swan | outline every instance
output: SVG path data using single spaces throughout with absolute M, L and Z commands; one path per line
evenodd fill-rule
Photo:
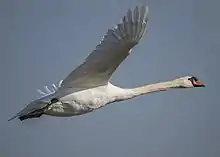
M 63 117 L 67 117 L 85 114 L 101 108 L 111 103 L 130 99 L 139 96 L 151 93 L 173 89 L 200 87 L 205 87 L 204 83 L 200 82 L 196 76 L 190 76 L 180 77 L 172 80 L 143 86 L 134 88 L 121 88 L 112 84 L 110 81 L 111 76 L 120 64 L 130 54 L 133 47 L 137 45 L 147 30 L 148 20 L 148 6 L 141 5 L 127 11 L 127 14 L 123 16 L 121 22 L 111 29 L 109 29 L 101 41 L 92 52 L 85 60 L 85 61 L 70 73 L 67 77 L 56 84 L 53 84 L 51 90 L 45 85 L 45 91 L 39 90 L 38 91 L 42 96 L 36 100 L 32 101 L 24 108 L 13 117 L 8 120 L 9 121 L 17 117 L 21 121 L 31 118 L 38 118 L 44 115 Z

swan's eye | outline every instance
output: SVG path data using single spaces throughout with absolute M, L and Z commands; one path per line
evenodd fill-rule
M 198 78 L 194 76 L 193 76 L 187 80 L 194 81 L 198 81 Z

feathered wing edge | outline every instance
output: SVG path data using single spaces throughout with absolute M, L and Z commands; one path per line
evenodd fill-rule
M 147 6 L 141 5 L 143 6 L 136 6 L 134 10 L 132 12 L 132 9 L 129 9 L 126 16 L 124 16 L 121 23 L 116 25 L 116 28 L 113 30 L 117 31 L 115 32 L 121 34 L 121 37 L 123 37 L 127 39 L 127 40 L 139 42 L 142 37 L 145 33 L 147 27 L 148 15 L 148 6 Z
M 40 90 L 42 89 L 37 89 L 37 92 L 41 94 L 42 96 L 46 96 L 54 93 L 58 90 L 59 87 L 60 89 L 63 80 L 60 80 L 58 84 L 57 85 L 53 84 L 52 83 L 52 88 L 50 89 L 49 90 L 48 86 L 44 86 L 45 91 Z
M 122 40 L 120 39 L 125 39 L 131 42 L 139 42 L 145 33 L 147 27 L 148 21 L 148 6 L 141 5 L 143 6 L 136 6 L 134 10 L 131 9 L 131 8 L 128 10 L 126 15 L 124 16 L 123 17 L 119 24 L 116 24 L 112 29 L 108 29 L 107 33 L 103 36 L 101 41 L 100 42 L 96 47 L 97 48 L 93 51 L 96 51 L 100 49 L 103 49 L 102 46 L 105 46 L 105 41 L 110 40 L 114 41 L 115 39 L 118 41 Z M 89 58 L 88 56 L 85 61 L 85 63 Z M 89 56 L 90 56 L 93 54 L 91 53 Z

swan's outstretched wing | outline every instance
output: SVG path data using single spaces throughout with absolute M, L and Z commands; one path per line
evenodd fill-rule
M 137 44 L 144 34 L 147 28 L 147 24 L 148 20 L 147 16 L 148 12 L 148 6 L 141 6 L 141 7 L 137 7 L 132 11 L 130 8 L 127 13 L 128 14 L 123 17 L 122 21 L 113 28 L 108 30 L 106 35 L 103 38 L 103 39 L 93 52 L 87 57 L 84 63 L 79 66 L 64 79 L 59 90 L 66 93 L 71 93 L 77 90 L 81 90 L 96 87 L 101 85 L 105 85 L 108 81 L 113 73 L 120 64 L 130 53 L 132 48 Z

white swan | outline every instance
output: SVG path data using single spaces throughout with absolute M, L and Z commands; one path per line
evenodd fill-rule
M 53 90 L 50 90 L 45 86 L 46 92 L 38 90 L 44 96 L 31 102 L 22 110 L 9 120 L 11 120 L 18 117 L 21 121 L 30 118 L 37 118 L 44 114 L 47 115 L 65 117 L 79 115 L 90 112 L 96 109 L 98 109 L 110 103 L 130 99 L 145 94 L 154 92 L 180 88 L 202 87 L 206 86 L 203 83 L 199 82 L 197 78 L 193 76 L 188 76 L 175 79 L 170 81 L 148 85 L 131 89 L 125 89 L 112 85 L 109 81 L 113 73 L 123 60 L 131 53 L 131 49 L 138 43 L 146 31 L 148 22 L 148 6 L 138 6 L 133 10 L 129 9 L 127 13 L 123 18 L 122 21 L 113 28 L 108 30 L 106 35 L 105 35 L 100 43 L 96 48 L 86 59 L 84 63 L 79 66 L 62 81 L 57 86 L 53 84 Z

